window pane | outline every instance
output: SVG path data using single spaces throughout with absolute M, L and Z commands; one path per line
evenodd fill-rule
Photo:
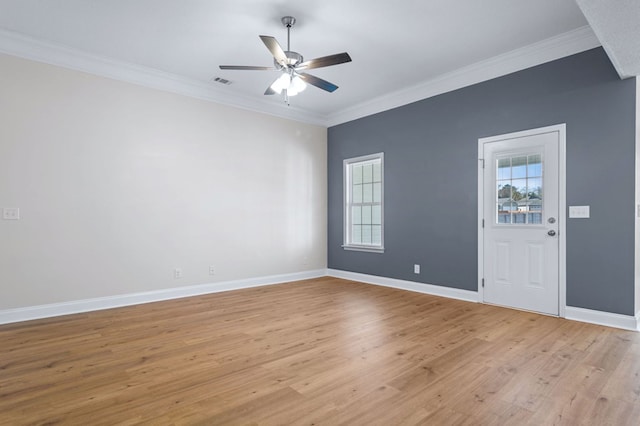
M 381 245 L 382 243 L 382 239 L 381 226 L 377 226 L 375 225 L 373 226 L 372 227 L 372 243 L 376 245 Z
M 527 179 L 513 179 L 511 187 L 511 199 L 516 202 L 527 198 Z
M 353 184 L 358 184 L 362 183 L 362 165 L 357 165 L 357 164 L 352 166 L 352 174 Z
M 381 164 L 380 162 L 376 162 L 373 166 L 373 181 L 376 182 L 381 182 L 382 178 L 381 173 Z
M 510 212 L 506 211 L 503 211 L 499 209 L 498 214 L 497 223 L 501 224 L 510 223 L 511 223 L 511 216 Z
M 380 183 L 374 183 L 373 186 L 373 202 L 379 203 L 383 200 L 381 200 L 382 194 L 382 184 Z
M 512 179 L 521 178 L 525 178 L 527 171 L 527 156 L 519 156 L 515 157 L 512 157 L 511 161 L 512 165 Z
M 362 185 L 353 185 L 353 198 L 352 202 L 355 203 L 362 203 Z
M 362 226 L 360 225 L 353 225 L 352 228 L 352 240 L 351 242 L 355 244 L 361 244 L 362 242 Z
M 528 223 L 533 224 L 542 224 L 542 213 L 528 213 L 529 217 L 528 218 Z
M 523 224 L 527 223 L 534 224 L 542 223 L 543 202 L 542 153 L 534 153 L 536 154 L 518 155 L 508 158 L 497 159 L 496 180 L 496 223 L 500 224 L 509 223 Z
M 515 224 L 522 224 L 526 223 L 526 213 L 520 212 L 514 212 L 516 213 L 512 213 L 512 222 Z
M 530 211 L 537 211 L 541 212 L 542 210 L 543 204 L 542 200 L 534 199 L 530 199 L 527 204 L 529 212 Z
M 373 164 L 368 164 L 363 166 L 363 181 L 364 183 L 368 183 L 372 182 L 373 178 Z
M 528 197 L 531 199 L 542 199 L 542 178 L 530 178 L 527 183 L 528 187 Z
M 376 205 L 372 207 L 372 223 L 377 225 L 381 225 L 382 223 L 381 219 L 382 219 L 381 209 L 381 205 Z
M 362 185 L 362 202 L 367 203 L 373 202 L 373 184 L 369 183 L 366 183 Z
M 503 200 L 505 201 L 499 200 L 503 202 L 498 202 L 498 211 L 501 212 L 514 212 L 518 211 L 518 202 L 511 200 Z
M 529 177 L 538 177 L 542 176 L 542 160 L 540 154 L 528 155 L 528 173 L 527 171 Z
M 366 225 L 370 225 L 372 222 L 372 207 L 370 206 L 363 206 L 362 209 L 362 224 Z
M 507 159 L 499 159 L 498 161 L 497 178 L 499 180 L 510 179 L 511 177 L 511 167 L 510 158 L 505 158 Z
M 498 201 L 506 201 L 511 199 L 511 186 L 510 181 L 505 182 L 498 182 L 497 185 L 497 195 Z
M 359 206 L 353 206 L 352 209 L 352 223 L 355 224 L 360 224 L 362 223 L 361 219 L 362 211 L 361 213 L 362 208 Z
M 372 229 L 371 225 L 362 225 L 362 244 L 371 244 L 372 240 Z

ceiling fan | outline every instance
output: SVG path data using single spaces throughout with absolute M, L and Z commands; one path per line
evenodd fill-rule
M 305 82 L 328 92 L 334 92 L 338 86 L 325 80 L 305 72 L 307 70 L 335 65 L 352 61 L 349 54 L 345 52 L 304 61 L 302 55 L 290 50 L 290 32 L 297 19 L 291 16 L 286 16 L 280 19 L 282 23 L 287 29 L 287 51 L 283 50 L 275 38 L 270 36 L 260 35 L 260 38 L 274 57 L 274 67 L 230 65 L 220 65 L 220 69 L 227 70 L 278 70 L 282 73 L 267 89 L 264 94 L 269 95 L 284 93 L 285 102 L 289 105 L 289 97 L 294 96 L 306 88 Z

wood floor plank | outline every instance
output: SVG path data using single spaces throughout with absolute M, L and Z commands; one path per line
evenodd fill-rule
M 640 334 L 487 305 L 465 302 L 327 277 L 309 280 L 0 326 L 0 425 L 93 424 L 209 425 L 213 424 L 300 425 L 379 425 L 402 424 L 527 425 L 561 424 L 570 425 L 637 425 L 640 417 Z

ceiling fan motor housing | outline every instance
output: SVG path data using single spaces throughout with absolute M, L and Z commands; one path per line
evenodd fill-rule
M 290 16 L 285 16 L 281 18 L 281 21 L 284 26 L 288 28 L 292 27 L 295 24 L 296 20 L 294 17 Z
M 291 51 L 284 51 L 287 58 L 286 64 L 280 64 L 274 57 L 274 65 L 279 71 L 285 68 L 289 68 L 294 67 L 303 62 L 303 56 L 297 52 Z

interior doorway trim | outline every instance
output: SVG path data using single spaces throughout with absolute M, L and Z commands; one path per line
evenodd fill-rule
M 559 215 L 558 219 L 559 259 L 558 307 L 559 317 L 566 318 L 566 223 L 567 219 L 566 194 L 566 123 L 549 126 L 482 138 L 478 138 L 478 213 L 477 218 L 478 240 L 478 299 L 480 303 L 484 303 L 484 290 L 483 286 L 484 268 L 484 230 L 483 226 L 484 204 L 484 175 L 483 171 L 485 162 L 484 155 L 484 144 L 498 141 L 531 136 L 544 133 L 558 132 L 558 176 L 559 180 L 558 205 Z

